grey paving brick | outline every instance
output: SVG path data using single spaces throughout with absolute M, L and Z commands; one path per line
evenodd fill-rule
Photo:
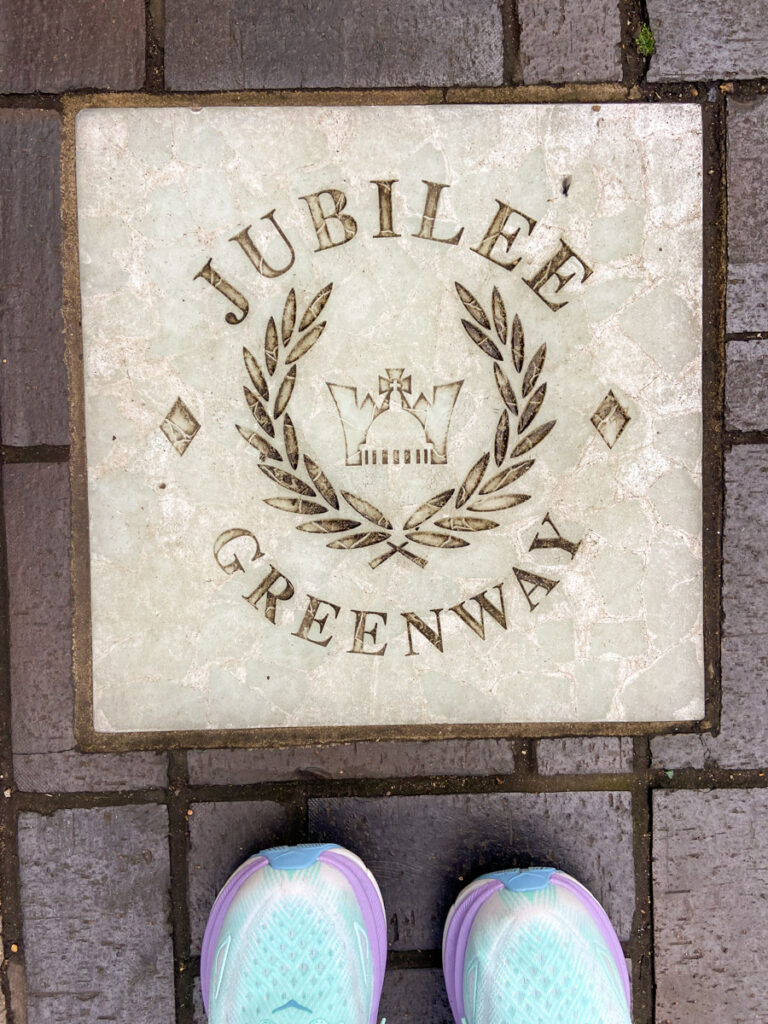
M 750 100 L 728 100 L 728 297 L 727 328 L 732 333 L 754 332 L 768 329 L 768 170 L 768 96 Z M 768 48 L 768 5 L 762 4 L 765 20 L 763 32 L 764 45 Z
M 442 969 L 389 969 L 386 974 L 378 1018 L 385 1018 L 388 1024 L 453 1024 L 453 1019 L 447 997 Z
M 131 89 L 140 87 L 144 80 L 144 62 L 145 18 L 143 0 L 69 0 L 59 3 L 49 3 L 44 0 L 5 0 L 0 19 L 0 92 L 30 93 L 34 92 L 57 93 L 76 88 Z
M 768 9 L 762 0 L 648 0 L 647 8 L 656 43 L 656 53 L 651 59 L 648 77 L 649 81 L 680 80 L 740 79 L 764 76 L 768 71 Z
M 90 791 L 127 791 L 164 788 L 168 782 L 168 755 L 161 751 L 140 751 L 117 754 L 86 754 L 70 750 L 56 753 L 14 755 L 14 781 L 17 788 L 22 791 L 50 793 L 55 792 L 70 793 Z
M 498 0 L 474 0 L 470 5 L 460 0 L 378 0 L 348 0 L 341 12 L 334 0 L 316 0 L 310 6 L 300 0 L 277 0 L 259 5 L 246 0 L 222 0 L 213 6 L 205 0 L 166 0 L 165 67 L 166 85 L 173 89 L 215 89 L 475 85 L 501 84 L 503 73 L 501 8 Z
M 544 775 L 590 773 L 607 773 L 631 771 L 633 766 L 633 740 L 629 737 L 569 737 L 556 739 L 542 739 L 537 742 L 537 759 L 539 772 Z
M 0 273 L 3 283 L 3 296 L 0 308 L 0 424 L 3 443 L 10 445 L 69 444 L 67 381 L 64 354 L 60 257 L 61 237 L 59 176 L 60 116 L 53 111 L 0 109 Z
M 653 798 L 653 865 L 656 1002 L 656 1024 L 715 1024 L 762 1021 L 768 1004 L 768 986 L 762 942 L 765 920 L 765 895 L 768 890 L 768 790 L 656 791 Z
M 520 57 L 524 83 L 529 84 L 541 83 L 619 81 L 622 76 L 620 51 L 621 31 L 620 14 L 617 0 L 561 0 L 557 3 L 542 3 L 538 0 L 518 0 L 518 14 L 520 25 Z
M 747 339 L 730 341 L 727 346 L 726 401 L 726 426 L 731 429 L 758 430 L 768 426 L 768 340 Z
M 192 784 L 242 784 L 308 778 L 381 778 L 407 776 L 511 774 L 514 770 L 514 756 L 511 742 L 503 740 L 480 740 L 468 741 L 450 740 L 429 742 L 349 743 L 307 748 L 297 747 L 258 750 L 254 749 L 190 751 L 188 755 L 189 778 Z
M 397 950 L 439 949 L 446 912 L 462 887 L 483 871 L 536 864 L 556 866 L 576 876 L 600 898 L 623 940 L 629 936 L 634 906 L 631 799 L 627 792 L 559 792 L 368 798 L 312 799 L 309 804 L 310 840 L 338 842 L 360 855 L 375 875 L 381 887 L 388 915 L 390 948 Z
M 121 754 L 83 755 L 76 753 L 73 728 L 74 696 L 72 673 L 72 618 L 69 552 L 70 504 L 68 466 L 64 464 L 16 464 L 3 467 L 3 483 L 10 600 L 12 735 L 16 781 L 19 788 L 37 791 L 128 790 L 143 787 L 163 787 L 167 782 L 167 756 L 161 752 L 133 752 Z
M 765 682 L 768 672 L 768 555 L 763 539 L 768 525 L 768 448 L 755 445 L 740 445 L 734 447 L 726 456 L 726 512 L 724 538 L 723 592 L 722 693 L 721 730 L 715 738 L 711 734 L 656 737 L 651 744 L 654 766 L 668 769 L 714 765 L 729 768 L 748 768 L 768 766 L 768 709 L 765 698 Z
M 173 962 L 169 918 L 168 820 L 164 806 L 147 805 L 57 811 L 48 816 L 24 813 L 19 818 L 19 852 L 29 1024 L 71 1024 L 75 1021 L 130 1021 L 134 1024 L 161 1024 L 175 1020 Z
M 276 802 L 239 801 L 227 802 L 194 803 L 189 821 L 190 848 L 188 870 L 188 889 L 192 954 L 199 953 L 206 921 L 216 896 L 231 873 L 248 857 L 266 847 L 301 842 L 297 815 Z
M 727 282 L 727 329 L 731 334 L 744 333 L 752 333 L 768 329 L 768 262 L 756 262 L 739 264 L 729 263 Z

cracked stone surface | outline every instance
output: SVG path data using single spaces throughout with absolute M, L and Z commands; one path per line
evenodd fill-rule
M 404 108 L 243 109 L 89 110 L 79 114 L 77 144 L 93 622 L 95 727 L 100 731 L 470 722 L 696 719 L 702 715 L 700 418 L 701 112 L 688 106 L 608 106 Z M 605 407 L 610 431 L 601 438 L 590 417 Z M 255 146 L 262 154 L 257 181 L 246 156 Z M 262 144 L 278 134 L 284 140 L 279 152 Z

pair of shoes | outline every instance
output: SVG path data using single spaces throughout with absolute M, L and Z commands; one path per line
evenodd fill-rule
M 381 895 L 374 877 L 357 856 L 334 843 L 266 849 L 244 863 L 228 880 L 212 908 L 203 940 L 201 974 L 203 1000 L 210 1024 L 376 1024 L 387 954 L 386 919 Z M 630 1024 L 630 990 L 625 961 L 618 939 L 602 907 L 587 890 L 567 874 L 548 868 L 500 871 L 480 877 L 462 890 L 448 915 L 443 936 L 443 968 L 450 1005 L 456 1024 Z

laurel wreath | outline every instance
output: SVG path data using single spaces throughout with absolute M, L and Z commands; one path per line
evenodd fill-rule
M 493 529 L 501 525 L 486 514 L 513 508 L 529 500 L 530 495 L 509 489 L 534 465 L 535 459 L 520 460 L 547 437 L 557 420 L 534 426 L 546 396 L 547 382 L 540 382 L 546 356 L 546 344 L 542 344 L 526 363 L 524 330 L 516 313 L 510 327 L 504 302 L 496 286 L 492 291 L 491 318 L 468 289 L 456 281 L 457 293 L 471 319 L 461 319 L 470 340 L 492 361 L 495 381 L 504 406 L 498 421 L 491 446 L 476 461 L 460 485 L 428 498 L 398 529 L 385 514 L 365 498 L 345 490 L 336 490 L 318 464 L 303 451 L 293 422 L 287 410 L 296 384 L 298 362 L 316 345 L 328 322 L 317 322 L 332 293 L 332 282 L 314 296 L 298 321 L 295 289 L 291 289 L 284 305 L 279 332 L 274 317 L 270 317 L 265 331 L 263 367 L 249 349 L 243 348 L 244 363 L 252 387 L 244 386 L 245 398 L 258 430 L 236 426 L 240 434 L 260 456 L 259 470 L 291 495 L 263 499 L 271 507 L 309 518 L 295 527 L 306 533 L 337 536 L 326 542 L 329 548 L 346 550 L 385 545 L 387 549 L 369 563 L 374 569 L 397 553 L 423 568 L 428 561 L 409 548 L 410 541 L 423 547 L 450 549 L 466 547 L 471 542 L 461 535 Z M 341 512 L 341 502 L 359 518 Z

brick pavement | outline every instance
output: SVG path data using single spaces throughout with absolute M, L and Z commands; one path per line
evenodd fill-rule
M 0 448 L 2 459 L 0 670 L 0 1022 L 39 1024 L 107 1019 L 138 1024 L 202 1022 L 197 973 L 201 927 L 215 889 L 241 857 L 265 842 L 336 838 L 363 852 L 381 879 L 389 909 L 390 965 L 382 1008 L 391 1024 L 450 1021 L 439 971 L 440 918 L 461 884 L 478 871 L 506 863 L 555 862 L 579 874 L 604 899 L 632 963 L 636 1024 L 752 1022 L 768 1018 L 768 995 L 760 952 L 764 918 L 768 757 L 766 698 L 768 561 L 764 540 L 768 502 L 768 204 L 768 25 L 762 0 L 568 0 L 547 4 L 518 0 L 351 2 L 340 20 L 329 2 L 248 4 L 240 0 L 152 0 L 30 2 L 9 2 L 0 17 L 0 328 Z M 77 750 L 72 727 L 71 620 L 67 393 L 63 337 L 59 195 L 60 94 L 63 90 L 372 88 L 431 87 L 427 100 L 686 100 L 702 104 L 705 116 L 714 285 L 727 279 L 723 589 L 722 712 L 718 730 L 698 735 L 419 743 L 362 743 L 310 748 L 86 754 Z M 633 43 L 646 16 L 656 36 L 656 54 L 642 55 Z M 727 184 L 728 254 L 717 231 Z M 716 286 L 707 308 L 716 325 L 720 315 Z

